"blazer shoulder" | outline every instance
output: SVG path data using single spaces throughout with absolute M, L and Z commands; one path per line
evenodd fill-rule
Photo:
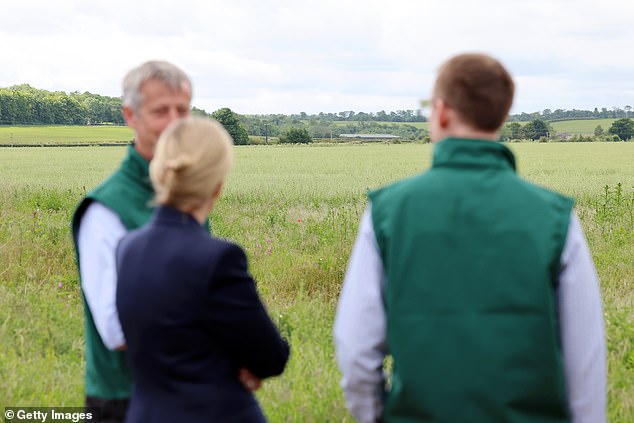
M 211 236 L 208 238 L 207 245 L 211 254 L 218 256 L 221 259 L 231 261 L 246 261 L 247 257 L 245 252 L 241 246 L 231 241 Z
M 143 234 L 148 231 L 145 226 L 129 231 L 123 235 L 123 236 L 119 241 L 115 249 L 115 255 L 118 257 L 123 254 L 124 254 L 129 250 L 134 251 L 134 245 L 138 239 L 143 238 Z

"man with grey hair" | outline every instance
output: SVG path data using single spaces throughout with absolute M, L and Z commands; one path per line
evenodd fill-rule
M 129 127 L 133 129 L 135 138 L 119 168 L 104 182 L 87 195 L 79 204 L 72 221 L 73 236 L 83 295 L 86 326 L 86 362 L 85 383 L 86 407 L 95 407 L 99 409 L 98 415 L 102 422 L 124 422 L 131 390 L 132 378 L 125 353 L 126 345 L 118 317 L 115 300 L 116 282 L 115 251 L 119 241 L 125 233 L 141 226 L 149 220 L 153 210 L 151 204 L 154 194 L 148 174 L 148 166 L 154 155 L 155 146 L 163 130 L 174 121 L 189 115 L 192 92 L 192 83 L 183 71 L 172 64 L 161 61 L 149 61 L 131 70 L 123 80 L 122 113 Z

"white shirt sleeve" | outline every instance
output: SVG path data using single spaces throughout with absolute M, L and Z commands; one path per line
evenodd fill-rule
M 81 219 L 78 236 L 78 244 L 81 284 L 91 314 L 97 330 L 105 346 L 111 350 L 125 345 L 125 341 L 119 320 L 116 305 L 116 268 L 115 253 L 118 242 L 127 232 L 116 213 L 96 201 L 89 205 Z
M 381 415 L 384 397 L 384 385 L 383 362 L 387 353 L 386 340 L 386 319 L 383 300 L 384 270 L 376 241 L 371 218 L 370 204 L 362 217 L 359 232 L 349 262 L 339 301 L 334 327 L 334 336 L 337 360 L 343 376 L 341 382 L 349 412 L 361 423 L 377 422 Z
M 573 210 L 570 220 L 566 241 L 561 259 L 562 268 L 560 275 L 557 296 L 564 367 L 567 395 L 573 423 L 606 423 L 606 348 L 600 290 L 596 271 L 579 221 Z
M 385 277 L 371 219 L 371 206 L 369 205 L 362 218 L 359 231 L 350 259 L 338 305 L 334 328 L 334 334 L 337 358 L 343 377 L 341 382 L 349 411 L 360 422 L 376 422 L 382 411 L 384 380 L 382 367 L 384 358 L 387 353 L 386 338 L 386 319 L 383 300 Z M 600 290 L 595 268 L 577 216 L 572 212 L 566 240 L 561 259 L 561 270 L 557 295 L 567 396 L 573 423 L 602 423 L 606 421 L 606 349 Z

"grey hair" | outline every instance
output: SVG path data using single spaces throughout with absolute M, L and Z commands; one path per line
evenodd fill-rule
M 148 61 L 133 69 L 128 72 L 123 81 L 123 89 L 122 102 L 123 106 L 131 107 L 137 114 L 143 101 L 143 96 L 141 92 L 141 87 L 143 83 L 150 79 L 156 79 L 164 83 L 173 89 L 179 91 L 183 88 L 183 84 L 186 83 L 191 92 L 192 85 L 188 76 L 178 67 L 166 61 Z

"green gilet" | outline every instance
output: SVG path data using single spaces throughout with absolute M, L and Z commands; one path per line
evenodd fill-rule
M 86 196 L 79 205 L 72 220 L 72 229 L 78 268 L 79 266 L 79 252 L 77 248 L 77 240 L 81 219 L 88 206 L 95 201 L 101 203 L 116 213 L 127 230 L 137 229 L 149 220 L 153 211 L 151 204 L 154 193 L 148 174 L 149 164 L 131 145 L 119 169 L 100 185 Z M 106 399 L 126 398 L 130 396 L 132 381 L 132 377 L 125 352 L 109 350 L 103 343 L 98 333 L 84 296 L 86 356 L 85 390 L 86 395 Z
M 385 298 L 388 349 L 393 358 L 392 383 L 385 403 L 383 419 L 387 422 L 491 423 L 568 422 L 568 417 L 555 297 L 562 253 L 573 203 L 570 199 L 524 181 L 515 174 L 515 157 L 503 144 L 493 141 L 451 138 L 435 145 L 432 167 L 429 171 L 371 193 L 373 224 L 386 275 Z

